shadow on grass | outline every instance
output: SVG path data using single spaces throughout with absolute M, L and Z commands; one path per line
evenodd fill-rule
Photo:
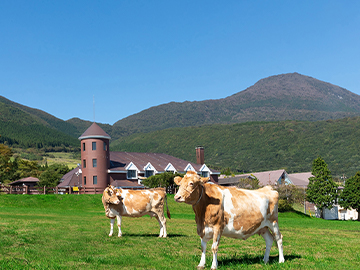
M 155 237 L 155 238 L 159 236 L 159 234 L 130 234 L 126 233 L 128 234 L 123 234 L 122 238 L 123 237 Z M 188 235 L 178 234 L 169 234 L 168 233 L 167 238 L 184 237 L 188 237 Z
M 261 263 L 263 263 L 263 256 L 259 257 L 259 256 L 244 255 L 240 257 L 239 255 L 236 255 L 231 258 L 221 259 L 219 257 L 218 261 L 219 265 L 224 266 L 239 265 L 237 264 L 251 265 Z M 274 264 L 278 263 L 280 257 L 276 256 L 270 256 L 267 264 L 271 265 Z M 297 255 L 286 255 L 284 256 L 285 260 L 285 264 L 288 261 L 292 261 L 292 260 L 301 258 L 301 256 Z

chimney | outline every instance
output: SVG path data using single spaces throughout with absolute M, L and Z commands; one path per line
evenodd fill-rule
M 204 164 L 204 147 L 200 146 L 199 146 L 195 148 L 196 150 L 196 156 L 197 164 L 202 164 L 200 165 Z

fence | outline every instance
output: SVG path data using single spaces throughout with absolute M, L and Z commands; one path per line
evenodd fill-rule
M 41 187 L 33 186 L 35 187 L 21 186 L 12 186 L 0 185 L 0 193 L 11 194 L 27 194 L 31 195 L 40 194 L 101 194 L 103 191 L 103 189 L 91 187 L 70 187 L 66 188 L 52 187 Z
M 25 185 L 18 186 L 14 186 L 0 185 L 0 193 L 11 194 L 26 194 L 30 195 L 43 194 L 102 194 L 104 189 L 93 187 L 69 187 L 65 188 L 53 187 L 39 187 L 37 186 L 29 187 Z M 169 194 L 175 194 L 177 190 L 175 187 L 168 187 L 166 191 Z M 128 189 L 133 189 L 131 188 L 125 188 Z

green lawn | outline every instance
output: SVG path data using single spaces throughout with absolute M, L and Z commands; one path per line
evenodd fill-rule
M 146 217 L 138 218 L 123 218 L 123 238 L 109 237 L 109 220 L 105 217 L 100 195 L 0 195 L 0 269 L 195 269 L 200 260 L 200 240 L 196 233 L 196 226 L 191 206 L 174 202 L 172 195 L 168 199 L 172 219 L 167 221 L 169 238 L 158 239 L 159 227 L 155 218 Z M 218 253 L 219 269 L 357 269 L 360 264 L 360 223 L 355 221 L 329 221 L 312 218 L 295 212 L 279 214 L 280 229 L 283 235 L 285 264 L 278 264 L 278 251 L 274 244 L 271 251 L 269 264 L 265 265 L 262 261 L 265 249 L 265 243 L 262 237 L 254 236 L 245 241 L 222 237 Z M 208 246 L 206 268 L 211 269 L 211 242 Z M 117 236 L 117 227 L 113 233 Z
M 76 165 L 80 163 L 80 157 L 79 159 L 75 159 L 73 156 L 73 153 L 67 152 L 49 152 L 48 155 L 50 156 L 45 156 L 43 161 L 41 162 L 43 166 L 47 161 L 48 165 L 51 165 L 55 163 L 65 164 L 66 165 L 71 169 L 75 168 L 78 166 Z

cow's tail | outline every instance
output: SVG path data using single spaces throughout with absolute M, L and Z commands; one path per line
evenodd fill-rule
M 169 210 L 167 200 L 167 196 L 165 192 L 165 200 L 167 211 L 167 215 L 169 219 L 171 219 L 171 215 Z

